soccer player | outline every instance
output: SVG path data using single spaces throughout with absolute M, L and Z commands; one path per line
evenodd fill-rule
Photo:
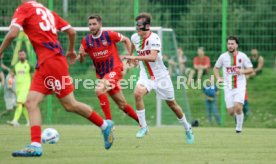
M 227 45 L 228 51 L 220 55 L 220 56 L 216 62 L 214 69 L 214 74 L 217 79 L 218 83 L 224 83 L 225 100 L 228 112 L 232 117 L 235 113 L 236 119 L 236 133 L 241 133 L 243 124 L 244 117 L 243 110 L 242 112 L 245 97 L 246 89 L 246 80 L 245 75 L 252 73 L 253 70 L 251 62 L 247 55 L 242 52 L 238 51 L 238 46 L 239 42 L 237 37 L 233 36 L 229 36 L 227 39 Z M 220 76 L 219 71 L 220 68 L 223 68 L 223 78 Z
M 79 49 L 80 59 L 81 63 L 84 59 L 87 52 L 94 64 L 96 71 L 96 75 L 100 80 L 96 87 L 96 93 L 100 102 L 101 108 L 104 113 L 107 120 L 112 120 L 109 101 L 106 92 L 108 93 L 118 106 L 122 110 L 129 116 L 135 120 L 139 123 L 138 118 L 136 113 L 130 105 L 126 102 L 125 98 L 122 93 L 119 82 L 122 78 L 123 64 L 120 58 L 116 45 L 119 42 L 123 42 L 129 53 L 131 48 L 131 43 L 129 39 L 123 35 L 119 33 L 111 31 L 102 31 L 102 20 L 101 16 L 97 15 L 93 15 L 88 18 L 88 23 L 91 34 L 89 34 L 83 38 Z
M 20 49 L 18 53 L 19 57 L 19 62 L 16 63 L 14 67 L 14 71 L 16 78 L 15 77 L 16 85 L 16 89 L 17 103 L 15 112 L 14 117 L 12 121 L 7 121 L 7 123 L 14 126 L 18 126 L 19 125 L 18 120 L 20 119 L 22 112 L 27 122 L 26 125 L 29 126 L 29 119 L 27 110 L 25 104 L 30 87 L 31 83 L 31 76 L 32 68 L 26 58 L 26 54 L 25 51 L 21 50 Z
M 76 32 L 66 21 L 59 17 L 56 13 L 51 11 L 42 5 L 34 0 L 22 0 L 22 4 L 16 9 L 10 26 L 10 30 L 5 37 L 0 47 L 0 59 L 3 52 L 17 35 L 22 27 L 25 33 L 27 34 L 35 50 L 38 60 L 36 71 L 35 71 L 28 96 L 27 95 L 26 106 L 29 114 L 31 137 L 31 144 L 26 146 L 24 149 L 11 153 L 13 157 L 21 156 L 23 157 L 42 156 L 41 138 L 41 114 L 39 106 L 40 102 L 44 99 L 45 96 L 54 92 L 62 105 L 67 111 L 76 113 L 86 118 L 97 126 L 101 128 L 104 138 L 105 149 L 108 149 L 112 146 L 113 140 L 112 128 L 114 124 L 110 121 L 105 121 L 89 106 L 76 100 L 73 93 L 74 88 L 69 77 L 68 64 L 63 52 L 62 48 L 57 38 L 57 31 L 63 31 L 68 35 L 69 41 L 68 50 L 66 56 L 70 58 L 71 64 L 75 62 L 76 58 L 76 52 L 74 51 Z
M 145 107 L 143 101 L 143 97 L 153 89 L 155 90 L 160 99 L 165 100 L 168 105 L 171 109 L 176 115 L 180 123 L 184 126 L 186 135 L 186 139 L 189 144 L 192 144 L 194 141 L 194 137 L 191 129 L 191 125 L 187 121 L 183 112 L 181 108 L 177 103 L 174 96 L 174 89 L 169 73 L 167 69 L 164 65 L 162 60 L 161 49 L 161 42 L 159 36 L 155 33 L 150 30 L 151 19 L 149 14 L 145 13 L 141 13 L 140 15 L 136 17 L 136 27 L 137 33 L 133 34 L 131 38 L 132 44 L 131 52 L 131 56 L 126 56 L 125 59 L 129 59 L 129 62 L 139 60 L 140 72 L 139 79 L 136 86 L 134 95 L 135 97 L 137 113 L 141 127 L 139 131 L 137 132 L 136 137 L 139 138 L 143 138 L 148 131 L 148 129 L 145 117 Z M 137 56 L 133 56 L 134 47 L 139 55 Z

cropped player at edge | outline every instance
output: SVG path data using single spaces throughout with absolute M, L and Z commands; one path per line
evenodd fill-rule
M 28 36 L 34 48 L 38 59 L 37 66 L 26 102 L 26 106 L 29 114 L 31 137 L 31 143 L 21 150 L 13 152 L 11 156 L 18 157 L 29 157 L 40 156 L 42 155 L 41 134 L 41 114 L 39 106 L 45 96 L 54 92 L 62 105 L 69 112 L 73 112 L 82 116 L 101 128 L 104 139 L 105 148 L 108 149 L 112 146 L 113 140 L 112 128 L 114 124 L 110 121 L 105 121 L 89 106 L 76 100 L 73 93 L 74 88 L 69 77 L 68 64 L 60 44 L 57 38 L 57 31 L 63 31 L 68 35 L 69 41 L 68 51 L 67 51 L 66 56 L 70 58 L 72 64 L 75 62 L 77 56 L 74 50 L 76 33 L 74 29 L 66 21 L 59 17 L 56 13 L 51 11 L 42 5 L 34 0 L 22 0 L 22 4 L 16 9 L 10 27 L 10 29 L 0 47 L 0 59 L 2 56 L 4 51 L 16 37 L 22 27 L 24 31 Z M 65 82 L 63 85 L 64 80 L 62 80 L 63 77 L 67 77 Z
M 139 79 L 136 86 L 134 95 L 135 97 L 137 113 L 141 127 L 139 131 L 137 132 L 136 137 L 139 138 L 143 138 L 148 131 L 148 129 L 145 117 L 145 108 L 143 100 L 143 97 L 153 89 L 154 89 L 159 98 L 166 101 L 166 102 L 171 109 L 176 115 L 179 121 L 183 126 L 185 130 L 186 138 L 187 143 L 191 144 L 194 143 L 194 136 L 191 129 L 191 125 L 188 123 L 182 110 L 175 100 L 174 89 L 169 73 L 167 69 L 164 65 L 162 60 L 161 47 L 161 42 L 158 35 L 150 30 L 151 19 L 149 14 L 145 13 L 141 13 L 140 15 L 136 17 L 136 29 L 137 33 L 133 34 L 131 38 L 132 43 L 131 54 L 132 55 L 135 48 L 138 53 L 138 56 L 126 56 L 125 59 L 129 59 L 129 62 L 139 60 L 140 72 Z
M 238 46 L 239 42 L 237 37 L 233 36 L 229 36 L 227 39 L 227 45 L 228 51 L 220 55 L 220 56 L 216 62 L 214 69 L 214 74 L 217 79 L 218 83 L 224 83 L 224 88 L 226 107 L 229 113 L 232 117 L 235 113 L 236 119 L 236 133 L 241 133 L 243 124 L 244 116 L 242 109 L 243 109 L 243 105 L 245 100 L 246 88 L 246 79 L 245 75 L 249 74 L 253 72 L 253 66 L 250 60 L 247 55 L 242 52 L 238 51 Z M 223 78 L 220 76 L 219 71 L 220 68 L 223 68 Z
M 100 102 L 100 105 L 104 113 L 107 120 L 112 120 L 110 105 L 106 92 L 107 92 L 121 110 L 125 112 L 128 116 L 132 118 L 139 123 L 138 118 L 136 113 L 133 109 L 126 101 L 125 97 L 124 97 L 119 83 L 122 78 L 123 64 L 120 58 L 116 45 L 119 42 L 123 42 L 127 49 L 129 53 L 131 49 L 131 43 L 129 39 L 123 35 L 119 33 L 112 31 L 102 31 L 102 20 L 101 16 L 97 15 L 93 15 L 88 18 L 88 23 L 91 34 L 89 34 L 82 39 L 81 45 L 79 49 L 79 53 L 80 63 L 85 59 L 86 53 L 88 53 L 95 66 L 97 78 L 101 79 L 96 88 L 96 93 Z

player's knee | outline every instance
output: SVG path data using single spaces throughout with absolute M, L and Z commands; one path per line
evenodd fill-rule
M 118 106 L 121 110 L 125 110 L 124 109 L 127 104 L 125 101 L 120 101 L 122 102 L 118 102 Z
M 173 102 L 172 103 L 168 103 L 168 106 L 173 110 L 178 110 L 180 108 L 178 104 Z
M 32 100 L 27 99 L 25 103 L 26 104 L 24 104 L 28 111 L 30 111 L 37 106 L 39 105 L 34 101 L 30 101 Z
M 75 111 L 77 108 L 77 102 L 75 101 L 71 102 L 65 103 L 62 104 L 67 112 L 75 112 Z
M 167 103 L 168 105 L 171 109 L 175 108 L 176 105 L 174 103 L 170 102 L 171 103 Z
M 139 100 L 137 101 L 142 100 L 143 96 L 142 92 L 140 91 L 135 91 L 134 96 L 136 101 Z
M 28 111 L 32 105 L 32 102 L 30 100 L 26 100 L 25 105 L 27 109 Z
M 234 116 L 234 110 L 232 109 L 233 110 L 228 110 L 228 113 L 230 116 Z
M 104 92 L 105 88 L 105 85 L 101 83 L 99 83 L 96 87 L 95 91 L 97 95 L 101 95 L 102 94 L 106 92 Z
M 98 96 L 104 93 L 102 89 L 98 88 L 96 88 L 95 93 L 96 91 L 96 95 L 98 95 Z

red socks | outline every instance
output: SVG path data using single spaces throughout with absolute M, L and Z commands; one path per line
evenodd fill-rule
M 124 109 L 124 111 L 127 115 L 131 117 L 139 123 L 138 117 L 136 113 L 133 109 L 129 104 L 127 104 Z
M 106 119 L 108 120 L 112 120 L 111 112 L 110 107 L 109 101 L 107 96 L 106 94 L 102 94 L 98 96 L 98 100 L 99 99 L 102 110 L 104 113 Z M 129 104 L 127 104 L 124 109 L 123 111 L 129 116 L 131 117 L 139 123 L 138 117 L 136 113 L 133 109 Z
M 41 143 L 41 126 L 35 125 L 36 126 L 32 126 L 31 129 L 31 142 L 34 142 Z
M 30 130 L 31 130 L 31 142 L 34 142 L 41 143 L 41 126 L 35 125 L 36 126 L 32 126 Z M 99 116 L 94 110 L 89 117 L 88 119 L 93 123 L 99 127 L 101 127 L 103 125 L 104 121 L 101 116 Z
M 106 119 L 108 120 L 112 120 L 110 106 L 108 98 L 106 94 L 102 94 L 98 96 L 99 102 L 100 100 L 100 105 L 104 114 Z
M 89 117 L 88 116 L 88 120 L 89 120 L 93 123 L 99 127 L 101 127 L 103 125 L 104 121 L 102 117 L 97 114 L 97 112 L 93 111 Z

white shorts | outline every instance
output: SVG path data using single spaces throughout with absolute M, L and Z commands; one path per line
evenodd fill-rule
M 234 107 L 234 103 L 236 102 L 244 104 L 245 96 L 246 88 L 240 88 L 230 89 L 226 88 L 224 89 L 225 99 L 227 109 Z
M 148 93 L 153 89 L 154 89 L 158 97 L 162 100 L 174 100 L 175 98 L 174 93 L 174 89 L 170 76 L 168 75 L 169 76 L 165 76 L 159 79 L 152 80 L 150 79 L 139 78 L 138 82 L 136 83 L 145 86 L 148 92 Z

